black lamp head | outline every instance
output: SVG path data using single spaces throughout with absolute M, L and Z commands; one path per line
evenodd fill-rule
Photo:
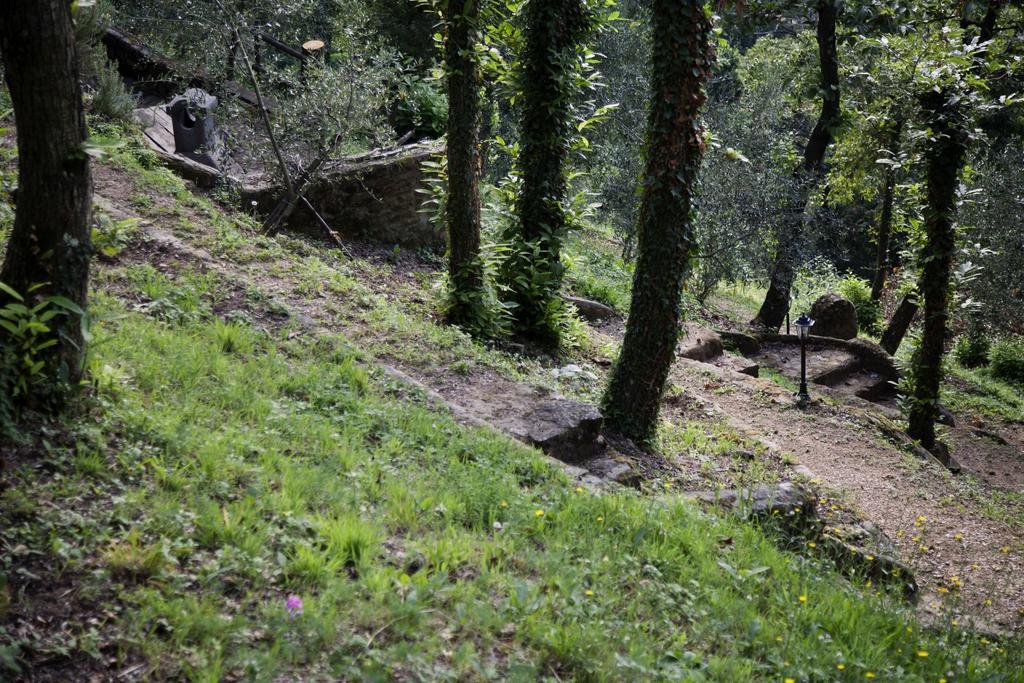
M 805 314 L 807 313 L 802 313 L 794 323 L 797 329 L 799 338 L 802 339 L 806 339 L 809 335 L 809 330 L 816 322 Z

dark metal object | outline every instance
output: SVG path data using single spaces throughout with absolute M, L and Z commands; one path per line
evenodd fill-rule
M 175 153 L 191 158 L 207 165 L 217 167 L 209 152 L 215 143 L 213 110 L 219 102 L 217 98 L 198 88 L 190 88 L 182 95 L 177 96 L 167 105 L 166 110 L 171 118 L 175 149 Z
M 801 345 L 801 378 L 799 390 L 797 396 L 798 404 L 805 405 L 810 402 L 810 398 L 807 387 L 806 364 L 806 346 L 810 328 L 814 325 L 815 321 L 803 313 L 799 317 L 794 323 L 797 329 Z

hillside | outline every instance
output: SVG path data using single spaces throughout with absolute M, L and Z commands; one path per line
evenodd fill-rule
M 809 411 L 793 408 L 789 380 L 776 372 L 761 380 L 710 364 L 679 359 L 671 373 L 657 454 L 621 448 L 613 458 L 629 470 L 626 487 L 562 463 L 481 424 L 539 388 L 593 404 L 622 337 L 621 319 L 590 328 L 579 322 L 576 346 L 557 358 L 512 345 L 487 346 L 440 322 L 437 255 L 352 242 L 347 251 L 295 234 L 261 235 L 253 218 L 198 194 L 158 165 L 133 133 L 122 132 L 128 144 L 94 169 L 100 240 L 110 248 L 93 271 L 89 388 L 64 422 L 39 422 L 4 454 L 0 499 L 4 585 L 0 599 L 0 670 L 38 680 L 396 680 L 1000 680 L 1024 680 L 1019 632 L 1024 616 L 1022 423 L 979 410 L 978 386 L 961 374 L 950 440 L 965 472 L 956 476 L 887 440 L 879 421 L 892 413 L 818 386 Z M 701 506 L 698 494 L 794 480 L 815 494 L 822 526 L 800 534 L 772 520 L 751 523 L 715 506 Z M 877 527 L 917 578 L 917 602 L 906 601 L 902 582 L 870 564 L 837 565 L 829 529 L 867 523 Z M 625 270 L 598 267 L 615 249 L 592 235 L 579 244 L 571 280 L 591 296 L 599 283 L 625 289 Z M 988 397 L 1006 415 L 1021 405 Z M 997 431 L 1005 446 L 980 433 Z

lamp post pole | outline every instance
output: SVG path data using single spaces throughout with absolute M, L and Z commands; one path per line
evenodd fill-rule
M 801 354 L 800 385 L 797 400 L 798 404 L 802 406 L 807 405 L 810 401 L 810 397 L 808 391 L 806 377 L 806 347 L 810 329 L 814 324 L 814 320 L 810 318 L 805 314 L 801 314 L 794 324 L 797 328 L 801 346 Z
M 810 397 L 808 392 L 806 380 L 806 338 L 801 336 L 801 379 L 798 397 L 799 403 L 806 403 L 810 401 Z

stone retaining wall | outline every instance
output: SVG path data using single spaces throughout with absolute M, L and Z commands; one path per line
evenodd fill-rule
M 420 247 L 443 248 L 445 241 L 444 229 L 434 226 L 420 209 L 426 196 L 417 190 L 426 187 L 421 166 L 422 162 L 443 151 L 443 143 L 432 141 L 408 145 L 385 152 L 371 152 L 347 158 L 335 164 L 306 186 L 302 192 L 330 226 L 342 236 L 362 238 L 384 243 L 416 248 Z M 243 207 L 255 201 L 257 210 L 263 214 L 270 214 L 279 199 L 282 188 L 275 184 L 254 184 L 242 188 Z M 319 236 L 323 233 L 314 216 L 301 204 L 295 210 L 288 223 L 289 228 Z

